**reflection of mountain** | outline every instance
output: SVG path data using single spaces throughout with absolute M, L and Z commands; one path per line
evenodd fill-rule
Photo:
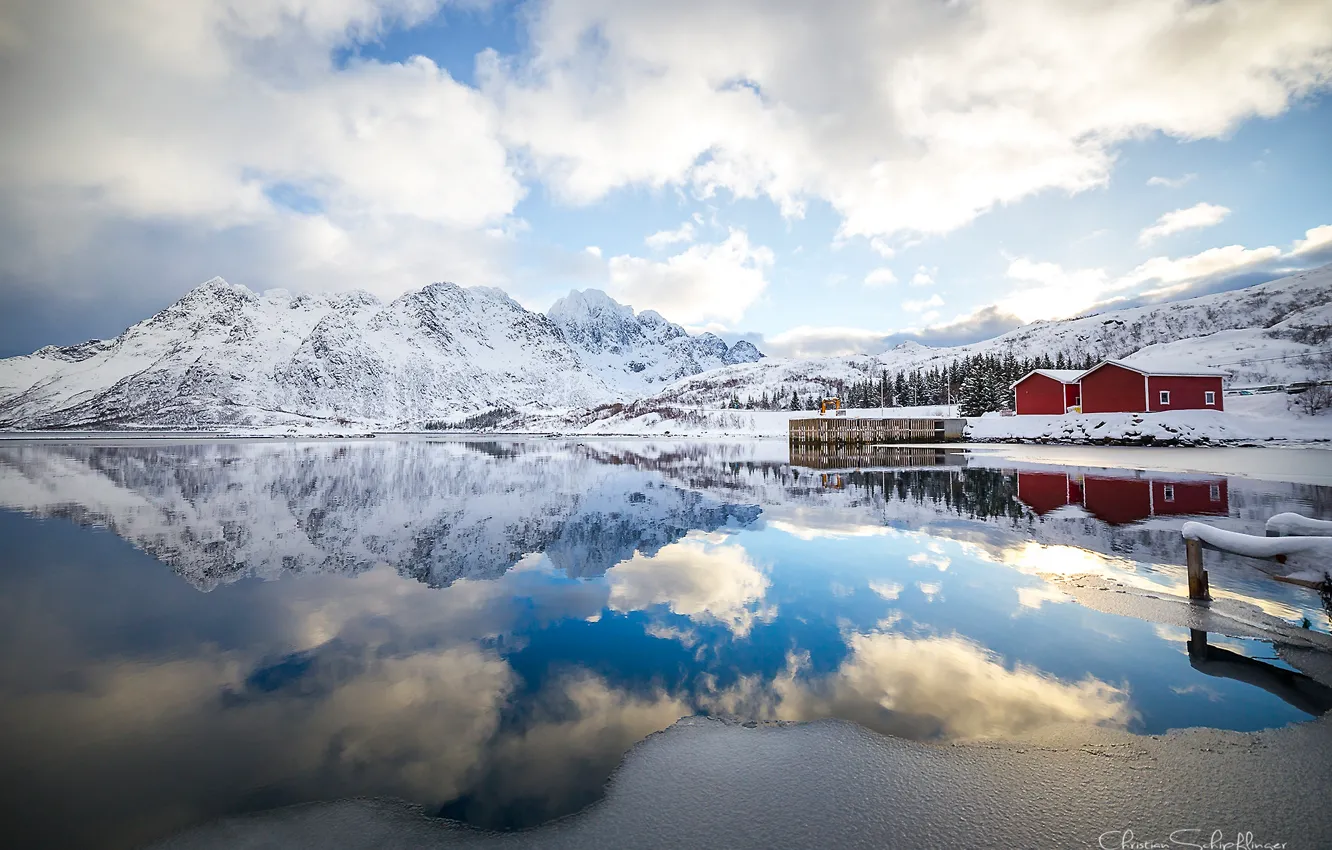
M 661 476 L 631 466 L 594 463 L 578 451 L 548 444 L 481 444 L 421 441 L 362 443 L 5 446 L 0 448 L 0 505 L 45 516 L 65 516 L 83 524 L 104 526 L 165 562 L 199 586 L 208 587 L 245 575 L 274 575 L 286 571 L 360 571 L 381 562 L 431 585 L 446 585 L 460 578 L 494 578 L 527 554 L 541 552 L 572 576 L 598 575 L 637 552 L 649 555 L 693 530 L 752 523 L 760 510 L 668 484 Z

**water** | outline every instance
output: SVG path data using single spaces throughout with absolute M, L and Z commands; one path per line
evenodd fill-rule
M 881 733 L 930 740 L 1015 738 L 1063 723 L 1104 725 L 1146 734 L 1199 725 L 1250 731 L 1307 719 L 1332 705 L 1332 692 L 1282 662 L 1278 646 L 1099 612 L 1074 602 L 1067 577 L 1092 575 L 1139 590 L 1184 593 L 1180 524 L 1189 516 L 1259 534 L 1266 516 L 1286 510 L 1332 519 L 1332 487 L 1206 474 L 1097 469 L 1094 450 L 1079 453 L 1080 467 L 921 449 L 868 456 L 787 456 L 784 444 L 381 441 L 0 444 L 0 777 L 4 834 L 23 846 L 131 847 L 220 815 L 343 796 L 403 797 L 446 816 L 498 829 L 534 825 L 592 803 L 629 746 L 687 714 L 715 714 L 747 720 L 851 719 Z M 1214 595 L 1243 599 L 1280 618 L 1326 632 L 1329 621 L 1316 593 L 1269 580 L 1249 561 L 1208 553 Z

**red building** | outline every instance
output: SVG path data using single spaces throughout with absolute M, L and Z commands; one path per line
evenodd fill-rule
M 1015 394 L 1015 411 L 1019 414 L 1039 414 L 1056 415 L 1065 413 L 1068 408 L 1080 404 L 1080 388 L 1078 381 L 1081 370 L 1063 370 L 1037 369 L 1030 372 L 1011 386 Z
M 1223 374 L 1218 372 L 1178 371 L 1149 368 L 1121 361 L 1106 360 L 1083 373 L 1078 380 L 1081 387 L 1082 412 L 1086 413 L 1155 412 L 1174 410 L 1203 409 L 1223 410 L 1222 389 Z

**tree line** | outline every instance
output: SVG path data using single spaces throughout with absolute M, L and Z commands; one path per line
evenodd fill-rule
M 750 395 L 743 399 L 733 391 L 726 406 L 733 409 L 766 410 L 818 410 L 821 397 L 838 397 L 847 408 L 905 407 L 956 404 L 964 417 L 1013 408 L 1012 384 L 1034 369 L 1089 369 L 1099 360 L 1090 353 L 1080 358 L 1066 357 L 1062 351 L 1053 358 L 1046 354 L 1018 358 L 1011 350 L 1002 355 L 986 354 L 965 357 L 927 369 L 882 371 L 878 377 L 849 382 L 839 379 L 825 380 L 822 394 L 808 393 L 802 397 L 796 388 L 779 388 L 771 394 L 765 389 L 759 396 Z

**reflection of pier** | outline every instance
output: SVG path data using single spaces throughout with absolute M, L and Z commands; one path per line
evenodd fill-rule
M 918 419 L 912 418 L 852 418 L 834 415 L 790 419 L 788 428 L 789 442 L 793 445 L 863 445 L 895 443 L 958 441 L 962 439 L 966 419 L 935 418 Z
M 965 454 L 961 450 L 938 447 L 847 445 L 811 446 L 806 445 L 792 445 L 790 451 L 790 463 L 794 466 L 820 470 L 909 469 L 946 467 L 962 467 L 965 463 Z
M 1040 516 L 1070 504 L 1080 505 L 1096 518 L 1111 524 L 1127 524 L 1152 517 L 1169 516 L 1229 515 L 1227 480 L 1223 478 L 1183 480 L 1171 480 L 1071 474 L 1059 472 L 1018 471 L 1018 498 Z
M 1210 646 L 1207 641 L 1207 632 L 1193 628 L 1187 645 L 1190 664 L 1200 672 L 1210 676 L 1237 680 L 1260 688 L 1276 696 L 1296 708 L 1316 717 L 1332 711 L 1332 689 L 1305 674 L 1283 668 L 1224 649 Z

